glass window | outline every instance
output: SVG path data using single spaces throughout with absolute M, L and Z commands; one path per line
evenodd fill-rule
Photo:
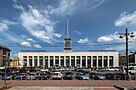
M 59 65 L 59 56 L 55 56 L 55 65 Z
M 87 56 L 88 66 L 88 68 L 91 68 L 91 56 Z
M 112 67 L 113 67 L 113 56 L 109 56 L 109 66 Z
M 98 56 L 98 67 L 102 67 L 102 56 Z
M 48 66 L 48 56 L 45 56 L 45 68 L 49 67 Z
M 53 56 L 50 56 L 50 66 L 53 67 Z
M 70 61 L 70 57 L 68 56 L 66 56 L 66 66 L 69 67 Z
M 97 56 L 93 56 L 93 67 L 97 67 Z
M 86 56 L 82 56 L 82 67 L 86 67 Z
M 77 66 L 80 66 L 80 56 L 76 56 L 76 60 Z
M 71 56 L 71 66 L 74 67 L 75 67 L 75 56 Z
M 60 58 L 61 66 L 64 67 L 64 56 L 60 56 Z
M 104 67 L 105 67 L 109 66 L 107 65 L 108 63 L 108 57 L 106 56 L 104 56 Z
M 43 56 L 39 56 L 39 65 L 42 66 L 43 66 Z

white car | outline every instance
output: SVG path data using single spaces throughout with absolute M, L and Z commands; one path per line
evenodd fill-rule
M 62 79 L 62 73 L 60 72 L 54 72 L 52 76 L 50 77 L 54 80 L 55 79 Z

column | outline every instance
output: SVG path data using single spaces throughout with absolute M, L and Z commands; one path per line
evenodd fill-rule
M 75 55 L 75 67 L 77 67 L 77 57 Z
M 50 68 L 50 56 L 48 56 L 48 68 Z
M 66 56 L 64 56 L 64 67 L 66 67 Z
M 43 55 L 43 66 L 45 69 L 45 57 Z
M 34 56 L 32 56 L 32 67 L 36 66 L 34 64 Z
M 53 56 L 53 67 L 55 64 L 55 56 Z
M 71 56 L 69 56 L 69 61 L 70 59 L 69 63 L 70 61 L 69 65 L 71 68 Z
M 98 56 L 96 56 L 96 67 L 98 67 Z
M 102 67 L 104 67 L 104 56 L 102 56 Z
M 61 65 L 61 57 L 59 55 L 59 68 Z
M 37 66 L 41 66 L 39 64 L 39 56 L 37 56 L 37 61 L 38 59 L 37 64 L 38 62 Z
M 86 63 L 86 69 L 88 65 L 88 60 L 86 55 L 86 61 L 85 59 Z
M 109 67 L 109 56 L 107 56 L 107 67 Z
M 82 68 L 82 56 L 80 56 L 80 68 Z
M 27 56 L 27 67 L 29 67 L 29 56 Z
M 91 69 L 93 66 L 93 56 L 91 56 Z

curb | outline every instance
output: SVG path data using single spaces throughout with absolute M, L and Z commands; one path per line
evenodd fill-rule
M 117 88 L 119 90 L 128 90 L 128 89 L 122 86 L 118 85 L 113 85 L 113 87 Z

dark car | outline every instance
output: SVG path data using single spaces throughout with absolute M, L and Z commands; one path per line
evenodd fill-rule
M 37 77 L 38 80 L 47 80 L 51 77 L 46 73 L 40 73 L 40 76 Z
M 100 73 L 96 72 L 94 73 L 93 71 L 92 74 L 91 72 L 89 76 L 91 79 L 98 80 L 105 80 L 106 78 L 105 73 Z
M 75 78 L 79 80 L 89 80 L 89 76 L 87 74 L 80 72 L 77 73 Z
M 73 73 L 71 72 L 67 72 L 66 72 L 64 77 L 63 75 L 63 79 L 66 80 L 72 80 L 73 78 Z

